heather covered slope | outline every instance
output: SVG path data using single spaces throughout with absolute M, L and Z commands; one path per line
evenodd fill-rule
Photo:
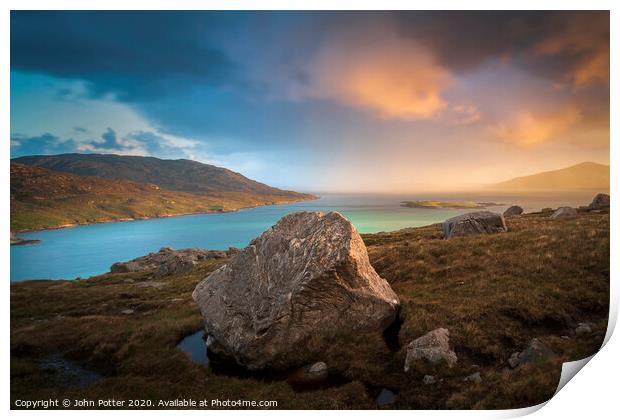
M 491 189 L 505 191 L 566 191 L 583 189 L 584 190 L 609 191 L 610 183 L 610 166 L 589 162 L 584 162 L 579 164 L 569 167 L 516 178 L 490 186 Z
M 125 156 L 110 154 L 81 154 L 74 153 L 46 156 L 26 156 L 13 159 L 14 162 L 82 176 L 95 176 L 106 179 L 131 181 L 144 184 L 154 184 L 163 189 L 203 194 L 235 192 L 258 196 L 280 196 L 287 199 L 303 199 L 306 195 L 295 192 L 278 189 L 250 179 L 238 173 L 219 167 L 185 159 L 169 160 L 152 157 L 134 156 Z
M 312 198 L 310 195 L 295 193 L 286 194 L 277 188 L 272 194 L 267 186 L 264 192 L 234 190 L 193 193 L 189 192 L 168 190 L 152 183 L 147 184 L 123 180 L 114 180 L 91 176 L 80 176 L 69 173 L 45 169 L 41 167 L 23 165 L 12 161 L 11 166 L 11 231 L 51 228 L 80 224 L 168 216 L 195 213 L 230 211 L 259 205 L 284 203 Z
M 607 324 L 609 295 L 609 214 L 606 209 L 593 211 L 581 210 L 576 217 L 552 219 L 546 214 L 531 214 L 507 219 L 508 233 L 443 240 L 440 225 L 363 236 L 371 262 L 379 275 L 387 280 L 402 302 L 402 326 L 395 332 L 399 341 L 388 346 L 384 340 L 359 334 L 337 339 L 322 359 L 340 380 L 328 388 L 297 392 L 286 381 L 245 375 L 227 375 L 194 363 L 175 346 L 183 337 L 204 327 L 203 320 L 190 295 L 198 282 L 224 263 L 225 259 L 204 261 L 191 272 L 153 280 L 154 272 L 108 274 L 79 281 L 38 281 L 11 284 L 11 398 L 31 399 L 60 398 L 173 399 L 177 398 L 212 399 L 277 400 L 279 408 L 378 408 L 375 399 L 383 387 L 396 392 L 396 402 L 384 408 L 442 409 L 449 408 L 515 408 L 537 404 L 551 397 L 557 385 L 563 361 L 582 359 L 600 348 Z M 451 345 L 458 356 L 456 367 L 435 372 L 436 384 L 424 385 L 421 372 L 403 373 L 406 343 L 436 328 L 449 328 Z M 58 373 L 40 363 L 55 354 L 102 375 L 100 381 L 78 388 L 59 385 Z M 507 363 L 512 353 L 522 350 L 532 338 L 538 338 L 557 354 L 555 359 L 514 370 Z M 592 325 L 591 332 L 577 335 L 575 328 L 584 321 Z M 481 383 L 462 380 L 476 371 L 481 372 Z

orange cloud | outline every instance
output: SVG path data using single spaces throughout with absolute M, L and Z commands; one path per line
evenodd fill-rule
M 565 77 L 565 81 L 576 87 L 582 87 L 597 82 L 609 82 L 610 70 L 609 27 L 609 16 L 605 14 L 595 15 L 596 18 L 584 19 L 578 14 L 562 15 L 564 19 L 561 25 L 561 29 L 556 30 L 553 36 L 549 36 L 536 45 L 535 52 L 540 55 L 577 57 Z
M 496 137 L 502 140 L 514 143 L 521 146 L 530 146 L 539 144 L 556 139 L 559 135 L 564 133 L 570 128 L 579 123 L 582 119 L 582 114 L 576 107 L 567 107 L 555 113 L 541 115 L 525 111 L 518 114 L 511 120 L 490 126 L 489 129 Z
M 410 40 L 403 39 L 390 30 L 384 28 L 380 31 L 360 34 L 349 33 L 335 40 L 321 50 L 315 60 L 311 70 L 313 81 L 311 95 L 333 99 L 350 106 L 362 108 L 375 113 L 383 118 L 416 119 L 426 119 L 435 117 L 447 105 L 441 93 L 451 81 L 449 73 L 435 62 L 431 54 Z

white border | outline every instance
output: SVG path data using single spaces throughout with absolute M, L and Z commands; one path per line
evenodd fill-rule
M 9 188 L 9 144 L 10 122 L 9 115 L 10 101 L 9 64 L 10 10 L 44 9 L 117 10 L 157 9 L 264 10 L 382 10 L 386 9 L 403 10 L 409 9 L 418 10 L 462 9 L 475 10 L 611 10 L 611 137 L 610 148 L 612 213 L 611 236 L 611 255 L 618 255 L 618 230 L 616 222 L 618 215 L 618 146 L 616 142 L 620 137 L 617 118 L 618 112 L 618 89 L 617 76 L 620 72 L 618 61 L 618 42 L 620 35 L 617 2 L 601 0 L 578 1 L 506 0 L 500 2 L 489 0 L 435 0 L 431 2 L 416 2 L 397 0 L 367 1 L 305 0 L 301 1 L 267 0 L 259 1 L 237 0 L 208 2 L 187 0 L 138 2 L 127 0 L 91 0 L 87 2 L 74 0 L 45 1 L 41 0 L 3 1 L 4 9 L 0 22 L 2 48 L 0 71 L 2 75 L 0 109 L 0 124 L 5 141 L 0 160 L 2 181 L 1 187 L 2 224 L 5 237 L 9 234 L 10 197 Z M 611 264 L 611 290 L 610 325 L 606 338 L 606 345 L 579 374 L 579 378 L 570 382 L 546 404 L 521 410 L 489 411 L 391 411 L 378 414 L 373 411 L 354 412 L 350 411 L 330 412 L 299 411 L 294 414 L 296 418 L 316 420 L 316 416 L 352 416 L 370 418 L 379 415 L 409 419 L 413 417 L 454 418 L 498 418 L 519 416 L 534 412 L 532 418 L 546 419 L 563 418 L 610 418 L 617 414 L 617 394 L 615 381 L 620 372 L 617 354 L 620 354 L 620 341 L 611 335 L 617 319 L 618 303 L 617 265 L 612 257 Z M 3 290 L 4 316 L 1 326 L 4 340 L 1 352 L 4 361 L 0 391 L 3 398 L 3 409 L 8 411 L 10 406 L 9 341 L 10 334 L 9 257 L 9 247 L 7 243 L 1 254 L 0 266 L 3 270 L 6 284 Z M 110 416 L 133 417 L 140 414 L 133 412 L 82 412 L 74 411 L 40 412 L 10 411 L 13 418 L 29 418 L 42 415 L 54 419 L 81 418 L 85 416 L 106 419 Z M 286 418 L 292 414 L 284 411 L 245 412 L 237 411 L 184 411 L 182 415 L 202 420 L 206 417 L 217 419 L 229 419 L 249 415 L 256 419 Z M 147 415 L 162 419 L 177 414 L 170 411 L 152 411 Z

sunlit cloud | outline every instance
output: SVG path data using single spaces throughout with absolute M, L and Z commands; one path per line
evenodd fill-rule
M 508 121 L 495 124 L 489 126 L 490 132 L 499 139 L 513 143 L 522 146 L 530 146 L 540 144 L 551 140 L 555 140 L 562 134 L 577 124 L 582 120 L 582 113 L 575 107 L 567 107 L 553 113 L 539 114 L 528 111 L 522 111 Z
M 143 26 L 149 12 L 97 14 L 45 13 L 12 15 L 11 104 L 11 155 L 63 153 L 79 151 L 151 155 L 163 158 L 187 158 L 224 166 L 271 185 L 307 191 L 404 191 L 422 188 L 456 188 L 458 184 L 480 184 L 585 161 L 609 162 L 609 13 L 580 11 L 414 12 L 219 13 L 158 14 L 164 24 L 146 37 Z M 119 27 L 114 37 L 92 28 Z M 162 44 L 175 51 L 172 57 L 160 54 Z
M 448 105 L 441 92 L 450 84 L 451 78 L 449 73 L 435 62 L 431 54 L 413 41 L 401 38 L 387 26 L 367 33 L 357 28 L 339 36 L 322 48 L 312 64 L 307 93 L 311 96 L 333 99 L 346 105 L 367 110 L 382 118 L 393 118 L 414 120 L 433 118 Z

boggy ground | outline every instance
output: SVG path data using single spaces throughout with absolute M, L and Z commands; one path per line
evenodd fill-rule
M 609 296 L 609 213 L 582 212 L 574 218 L 552 219 L 540 213 L 507 219 L 509 233 L 443 240 L 440 225 L 363 236 L 374 268 L 394 287 L 402 302 L 402 325 L 388 345 L 381 337 L 366 336 L 340 337 L 322 357 L 340 381 L 330 388 L 296 392 L 287 382 L 254 377 L 217 374 L 202 365 L 195 364 L 175 346 L 181 338 L 202 328 L 202 319 L 190 295 L 197 283 L 226 260 L 202 262 L 193 272 L 154 280 L 152 272 L 109 274 L 78 281 L 36 281 L 11 284 L 11 400 L 52 398 L 129 399 L 171 400 L 179 398 L 234 400 L 276 400 L 279 408 L 378 408 L 375 398 L 382 387 L 396 392 L 396 402 L 380 408 L 444 409 L 469 408 L 480 409 L 525 407 L 550 399 L 558 384 L 562 362 L 586 357 L 599 350 L 606 332 Z M 439 326 L 450 329 L 451 343 L 459 359 L 455 368 L 440 368 L 433 372 L 439 382 L 428 386 L 422 383 L 423 371 L 403 372 L 407 342 Z M 507 360 L 513 352 L 521 350 L 536 336 L 558 355 L 556 359 L 514 370 L 508 369 Z M 59 357 L 102 376 L 96 382 L 78 386 L 65 381 L 45 362 L 50 356 Z M 592 333 L 578 336 L 574 331 L 579 322 L 593 323 Z M 476 371 L 481 372 L 482 383 L 465 382 L 462 378 Z

